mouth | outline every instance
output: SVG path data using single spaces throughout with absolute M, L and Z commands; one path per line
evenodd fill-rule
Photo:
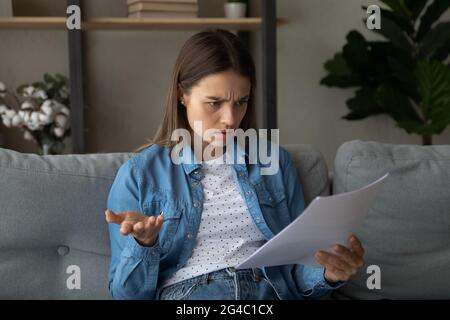
M 220 137 L 220 139 L 225 141 L 227 138 L 227 131 L 226 129 L 224 130 L 220 130 L 216 132 L 216 136 Z M 233 130 L 234 129 L 228 129 L 229 133 L 232 134 Z

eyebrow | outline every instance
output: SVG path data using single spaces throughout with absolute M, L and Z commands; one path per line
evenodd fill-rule
M 211 100 L 218 101 L 224 100 L 226 101 L 228 100 L 219 97 L 211 96 L 207 96 L 206 98 Z M 250 98 L 248 97 L 250 96 L 245 96 L 237 100 L 240 101 L 246 99 Z

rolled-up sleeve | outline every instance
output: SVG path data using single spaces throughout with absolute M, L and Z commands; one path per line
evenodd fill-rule
M 109 223 L 109 230 L 111 246 L 111 260 L 109 274 L 109 291 L 114 299 L 121 299 L 150 300 L 155 298 L 156 287 L 159 269 L 160 250 L 158 242 L 152 247 L 144 247 L 137 243 L 132 235 L 124 236 L 120 233 L 120 225 Z M 114 211 L 115 213 L 127 211 L 131 211 L 142 212 L 139 199 L 139 181 L 131 158 L 119 168 L 110 190 L 107 201 L 107 209 Z

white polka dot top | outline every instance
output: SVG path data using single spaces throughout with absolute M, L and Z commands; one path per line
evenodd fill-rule
M 192 254 L 185 266 L 173 274 L 162 286 L 167 286 L 193 277 L 236 265 L 241 262 L 259 248 L 265 241 L 262 235 L 253 222 L 245 202 L 241 196 L 232 165 L 224 163 L 224 157 L 202 162 L 202 169 L 205 176 L 202 180 L 204 195 L 203 211 L 195 246 Z

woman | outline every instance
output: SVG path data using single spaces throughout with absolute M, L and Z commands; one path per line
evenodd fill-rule
M 295 219 L 304 209 L 303 193 L 294 164 L 286 151 L 279 147 L 279 170 L 273 175 L 261 175 L 261 164 L 249 163 L 247 149 L 244 153 L 245 163 L 223 163 L 229 148 L 226 130 L 255 128 L 253 98 L 255 83 L 255 68 L 251 56 L 236 36 L 226 30 L 200 32 L 188 40 L 181 50 L 175 66 L 163 121 L 152 143 L 141 147 L 139 152 L 122 165 L 111 188 L 107 203 L 106 220 L 109 224 L 112 252 L 109 280 L 109 289 L 114 299 L 290 299 L 317 298 L 340 286 L 363 265 L 363 249 L 359 240 L 352 236 L 349 248 L 337 244 L 334 254 L 322 251 L 316 252 L 316 258 L 323 268 L 295 265 L 235 270 L 235 266 Z M 202 141 L 200 151 L 189 143 L 181 152 L 183 159 L 195 160 L 175 164 L 172 152 L 177 141 L 171 141 L 171 135 L 177 129 L 186 129 L 191 135 L 193 141 Z M 223 146 L 223 153 L 215 151 L 208 155 L 202 152 L 213 143 Z M 208 130 L 214 134 L 205 135 Z

